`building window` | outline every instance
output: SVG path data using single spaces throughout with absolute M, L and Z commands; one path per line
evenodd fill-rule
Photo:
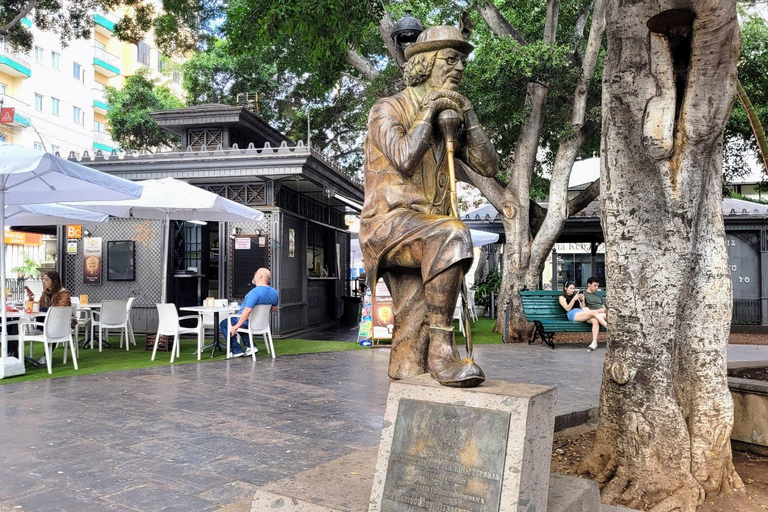
M 0 83 L 0 95 L 5 95 L 6 93 L 6 84 L 4 84 Z
M 60 103 L 59 99 L 51 97 L 51 113 L 55 115 L 60 115 L 59 109 L 60 107 Z
M 42 151 L 43 149 L 43 148 L 42 144 L 38 142 L 34 142 L 34 146 L 33 146 L 35 150 L 39 150 Z
M 35 110 L 40 111 L 42 111 L 43 107 L 43 96 L 39 94 L 35 93 L 34 102 Z
M 73 77 L 78 80 L 82 80 L 81 79 L 83 75 L 82 70 L 80 64 L 73 62 Z
M 56 145 L 52 145 L 51 148 L 51 153 L 55 154 L 60 153 L 60 147 Z
M 60 68 L 60 54 L 56 52 L 52 51 L 51 54 L 51 64 L 53 68 L 58 69 Z
M 146 66 L 149 66 L 150 58 L 150 49 L 148 45 L 143 42 L 138 42 L 138 62 Z
M 35 53 L 35 61 L 38 63 L 42 64 L 43 62 L 43 56 L 44 52 L 42 48 L 36 45 L 34 49 Z
M 80 108 L 78 107 L 74 107 L 73 105 L 73 121 L 74 123 L 83 125 L 84 124 L 84 120 L 82 112 Z
M 6 142 L 6 135 L 1 133 L 0 134 L 0 142 Z
M 97 121 L 94 121 L 94 131 L 101 133 L 106 133 L 105 124 L 101 122 Z

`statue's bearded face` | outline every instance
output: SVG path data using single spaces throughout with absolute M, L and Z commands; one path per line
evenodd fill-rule
M 457 50 L 450 48 L 438 50 L 430 78 L 427 81 L 428 85 L 435 89 L 440 89 L 457 90 L 463 74 L 466 64 L 467 55 Z

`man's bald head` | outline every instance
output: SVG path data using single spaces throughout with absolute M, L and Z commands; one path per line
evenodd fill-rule
M 260 286 L 269 285 L 271 281 L 271 272 L 266 268 L 259 268 L 254 275 L 254 281 L 253 281 L 255 285 Z

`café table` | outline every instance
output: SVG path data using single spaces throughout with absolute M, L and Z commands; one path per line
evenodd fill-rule
M 79 303 L 77 306 L 78 309 L 91 311 L 100 309 L 103 305 L 100 303 Z M 86 336 L 84 337 L 84 341 L 81 347 L 83 349 L 87 348 L 87 346 L 93 341 L 88 341 Z M 104 347 L 108 348 L 112 347 L 111 346 L 107 339 L 102 342 Z M 91 328 L 91 334 L 93 337 L 93 331 Z M 93 320 L 91 316 L 91 323 Z
M 231 313 L 239 310 L 239 307 L 228 306 L 211 307 L 201 306 L 194 306 L 180 307 L 179 310 L 184 311 L 197 312 L 200 316 L 200 322 L 202 322 L 202 313 L 213 313 L 214 317 L 214 336 L 213 343 L 205 346 L 200 350 L 204 350 L 212 346 L 211 358 L 215 355 L 215 350 L 218 349 L 223 352 L 226 349 L 221 345 L 220 336 L 220 330 L 219 326 L 220 322 L 220 313 L 227 313 L 227 317 Z
M 48 312 L 39 311 L 28 313 L 23 309 L 19 309 L 16 311 L 12 311 L 6 310 L 6 319 L 19 319 L 18 328 L 21 329 L 25 322 L 32 322 L 37 318 L 46 316 Z M 44 364 L 39 364 L 37 360 L 25 355 L 24 359 L 25 363 L 29 363 L 36 367 L 41 367 L 46 365 Z M 20 354 L 23 349 L 19 342 L 18 350 Z

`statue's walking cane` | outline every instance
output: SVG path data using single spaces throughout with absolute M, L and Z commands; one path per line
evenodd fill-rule
M 438 116 L 438 124 L 444 137 L 446 145 L 446 158 L 448 162 L 451 206 L 452 214 L 455 218 L 460 219 L 457 196 L 454 157 L 454 136 L 462 120 L 458 113 L 455 110 L 447 109 L 440 112 Z M 461 283 L 462 318 L 466 340 L 467 358 L 473 359 L 473 349 L 468 299 L 468 294 L 465 276 L 462 276 Z

